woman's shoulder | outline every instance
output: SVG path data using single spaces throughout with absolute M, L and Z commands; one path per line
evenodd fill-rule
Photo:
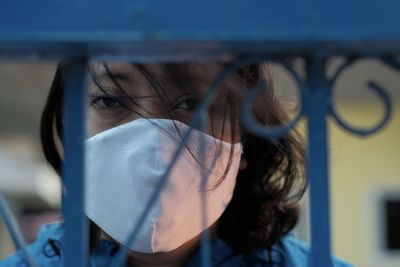
M 296 237 L 292 234 L 289 234 L 284 237 L 281 240 L 275 247 L 274 245 L 274 250 L 279 254 L 280 252 L 284 256 L 286 264 L 284 265 L 287 266 L 300 267 L 307 266 L 310 256 L 310 246 L 303 241 Z M 352 267 L 353 265 L 334 256 L 332 257 L 333 267 Z
M 32 257 L 39 267 L 62 267 L 62 259 L 63 249 L 62 244 L 64 232 L 62 224 L 56 223 L 58 224 L 48 224 L 42 226 L 38 234 L 36 241 L 27 247 L 28 252 Z M 91 267 L 108 266 L 115 260 L 114 256 L 116 247 L 113 243 L 102 239 L 91 253 L 88 265 Z M 0 267 L 27 267 L 29 266 L 20 250 L 18 252 L 4 260 L 0 261 Z
M 47 224 L 42 226 L 38 234 L 36 241 L 27 247 L 27 250 L 37 264 L 42 267 L 50 266 L 54 267 L 61 266 L 60 253 L 60 248 L 62 233 L 62 225 L 57 223 L 53 224 Z M 29 265 L 26 261 L 22 251 L 17 251 L 15 254 L 1 261 L 0 262 L 0 267 L 28 267 Z

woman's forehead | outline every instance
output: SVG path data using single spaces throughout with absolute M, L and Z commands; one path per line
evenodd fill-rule
M 118 89 L 114 87 L 122 86 L 125 91 L 135 91 L 134 88 L 143 88 L 147 83 L 146 79 L 129 64 L 127 63 L 95 63 L 90 65 L 90 75 L 94 83 L 91 84 L 91 89 L 94 90 L 99 89 L 94 86 L 95 84 L 106 90 L 109 89 Z
M 95 63 L 90 66 L 91 77 L 106 87 L 113 86 L 117 83 L 124 87 L 138 90 L 151 89 L 150 87 L 154 87 L 154 83 L 158 84 L 168 93 L 180 92 L 191 93 L 201 93 L 206 91 L 206 90 L 218 73 L 218 68 L 216 64 L 206 63 L 207 64 L 193 63 L 151 64 L 112 63 Z

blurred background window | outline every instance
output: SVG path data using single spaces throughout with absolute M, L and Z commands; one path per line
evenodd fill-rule
M 400 253 L 400 191 L 398 199 L 387 199 L 384 206 L 385 212 L 385 233 L 386 233 L 385 237 L 386 249 L 390 252 L 395 252 Z

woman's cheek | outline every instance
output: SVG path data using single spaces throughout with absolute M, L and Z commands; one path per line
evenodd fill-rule
M 94 111 L 96 110 L 91 110 L 88 112 L 87 121 L 87 131 L 88 137 L 90 137 L 96 134 L 109 129 L 130 121 L 134 119 L 135 118 L 129 118 L 129 114 L 104 114 L 104 112 Z

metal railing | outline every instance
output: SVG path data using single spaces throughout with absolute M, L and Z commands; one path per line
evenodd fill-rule
M 311 212 L 311 267 L 331 266 L 330 247 L 329 183 L 327 118 L 331 117 L 346 131 L 359 136 L 368 136 L 382 129 L 390 120 L 392 109 L 390 98 L 383 88 L 372 81 L 369 86 L 383 103 L 385 108 L 384 118 L 375 126 L 368 129 L 354 127 L 346 123 L 338 114 L 332 101 L 334 83 L 345 69 L 361 58 L 374 58 L 380 60 L 393 69 L 400 70 L 400 63 L 397 57 L 400 47 L 400 20 L 398 14 L 400 2 L 396 0 L 379 2 L 371 0 L 357 1 L 332 1 L 328 3 L 316 0 L 296 1 L 231 1 L 227 2 L 206 0 L 197 2 L 148 0 L 143 2 L 86 0 L 53 1 L 49 0 L 35 1 L 22 0 L 3 3 L 0 12 L 0 59 L 43 60 L 57 60 L 68 62 L 66 69 L 65 140 L 65 159 L 64 176 L 66 196 L 63 200 L 63 212 L 65 219 L 65 243 L 64 266 L 85 266 L 87 255 L 87 223 L 82 209 L 75 209 L 83 206 L 84 129 L 85 69 L 89 60 L 114 60 L 136 62 L 174 61 L 227 58 L 233 59 L 233 63 L 213 82 L 190 123 L 196 129 L 202 129 L 205 122 L 204 111 L 221 83 L 244 64 L 265 61 L 274 62 L 284 67 L 296 81 L 300 90 L 301 107 L 299 113 L 288 125 L 281 128 L 266 128 L 255 120 L 249 109 L 250 104 L 262 86 L 255 86 L 243 101 L 241 111 L 242 120 L 249 131 L 264 138 L 278 138 L 294 127 L 301 118 L 307 119 L 308 147 L 307 174 L 310 180 Z M 346 59 L 331 78 L 326 76 L 327 62 L 337 55 Z M 287 57 L 299 57 L 305 60 L 305 77 L 300 76 L 287 61 Z M 23 248 L 4 205 L 0 205 L 2 213 L 19 249 Z M 151 207 L 168 176 L 168 171 L 147 205 Z M 132 231 L 129 241 L 134 242 L 143 220 L 140 220 Z M 115 266 L 124 261 L 128 248 L 120 250 Z M 204 254 L 203 266 L 209 266 L 207 244 L 203 242 Z M 25 251 L 26 258 L 33 267 L 33 261 Z M 181 152 L 183 145 L 177 147 L 176 156 Z M 142 219 L 147 215 L 147 208 L 142 215 Z M 182 141 L 189 137 L 189 131 Z

